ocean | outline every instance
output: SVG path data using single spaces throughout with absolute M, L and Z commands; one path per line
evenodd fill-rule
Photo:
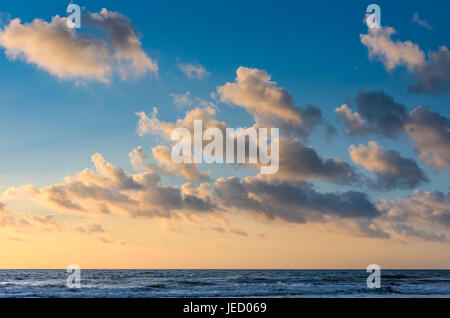
M 0 270 L 0 297 L 61 297 L 65 298 L 92 297 L 238 297 L 450 297 L 450 270 L 381 270 L 381 289 L 369 289 L 366 284 L 367 277 L 371 274 L 363 270 L 81 270 L 81 289 L 71 289 L 65 286 L 68 275 L 65 270 Z

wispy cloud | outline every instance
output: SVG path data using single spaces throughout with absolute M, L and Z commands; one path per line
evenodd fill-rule
M 433 27 L 424 19 L 420 19 L 419 16 L 418 12 L 415 12 L 413 16 L 412 21 L 413 22 L 426 28 L 430 30 L 433 30 Z
M 98 237 L 98 239 L 102 242 L 106 244 L 115 244 L 115 242 L 104 237 L 100 237 L 102 236 Z
M 189 63 L 186 64 L 178 63 L 178 68 L 190 79 L 200 79 L 205 77 L 209 75 L 209 73 L 202 65 Z
M 94 233 L 104 233 L 105 231 L 101 225 L 96 223 L 88 223 L 90 224 L 81 225 L 77 228 L 79 232 L 91 234 Z

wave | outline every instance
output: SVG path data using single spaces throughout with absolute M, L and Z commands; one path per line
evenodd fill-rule
M 136 290 L 142 290 L 146 291 L 148 290 L 163 289 L 167 289 L 167 286 L 165 284 L 157 283 L 156 284 L 152 284 L 147 286 L 141 287 L 136 288 Z

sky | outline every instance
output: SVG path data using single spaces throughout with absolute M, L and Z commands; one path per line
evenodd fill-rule
M 365 268 L 370 264 L 379 264 L 383 268 L 450 268 L 450 70 L 448 1 L 376 2 L 381 10 L 381 28 L 369 29 L 364 20 L 369 1 L 134 1 L 72 1 L 82 8 L 81 29 L 68 29 L 66 22 L 68 1 L 34 1 L 4 1 L 0 6 L 0 204 L 0 268 L 65 268 L 70 264 L 79 264 L 83 268 Z M 190 128 L 195 119 L 203 119 L 207 127 L 263 127 L 280 129 L 279 170 L 275 175 L 261 175 L 257 166 L 246 164 L 174 164 L 170 157 L 170 131 L 177 127 Z

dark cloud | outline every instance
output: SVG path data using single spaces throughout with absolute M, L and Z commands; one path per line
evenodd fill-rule
M 407 70 L 416 80 L 416 84 L 408 88 L 410 92 L 439 95 L 450 91 L 450 54 L 446 46 L 441 46 L 438 51 L 431 51 L 428 55 L 428 60 L 425 54 L 418 45 L 410 41 L 404 41 L 397 40 L 394 42 L 391 37 L 395 32 L 394 28 L 388 27 L 370 29 L 368 34 L 360 34 L 361 41 L 369 50 L 369 58 L 380 60 L 385 66 L 386 70 L 390 71 L 399 66 L 405 66 Z M 430 28 L 426 21 L 418 19 L 417 12 L 413 21 Z
M 445 234 L 437 234 L 433 232 L 429 232 L 421 230 L 416 229 L 413 227 L 403 224 L 397 224 L 393 226 L 394 230 L 399 233 L 406 236 L 419 238 L 425 240 L 425 241 L 440 242 L 447 242 L 447 238 Z
M 292 184 L 287 182 L 275 181 L 271 181 L 258 177 L 250 177 L 246 178 L 241 181 L 236 177 L 232 177 L 227 179 L 222 178 L 216 181 L 215 186 L 218 196 L 222 200 L 224 205 L 235 208 L 252 211 L 263 215 L 270 219 L 280 219 L 288 222 L 301 223 L 312 221 L 317 221 L 324 222 L 327 217 L 332 217 L 352 219 L 362 218 L 369 219 L 375 218 L 381 215 L 381 214 L 365 193 L 350 191 L 342 193 L 320 193 L 314 190 L 310 184 L 303 182 Z
M 98 237 L 98 239 L 102 242 L 106 244 L 115 244 L 115 242 L 106 238 L 102 237 Z
M 359 176 L 351 165 L 335 158 L 321 158 L 317 152 L 311 147 L 304 146 L 298 139 L 291 139 L 285 138 L 280 140 L 280 150 L 279 148 L 280 157 L 279 172 L 273 177 L 291 180 L 321 179 L 343 184 L 352 183 L 359 180 Z
M 446 230 L 450 230 L 450 193 L 445 194 L 439 191 L 431 192 L 422 192 L 416 190 L 413 195 L 403 199 L 389 201 L 383 200 L 380 201 L 377 206 L 379 210 L 384 211 L 385 217 L 391 222 L 401 223 L 404 222 L 418 222 L 440 227 Z
M 396 188 L 413 189 L 425 182 L 429 181 L 424 172 L 413 159 L 402 157 L 398 151 L 391 150 L 385 151 L 375 142 L 371 141 L 368 146 L 360 145 L 356 147 L 352 145 L 349 149 L 350 155 L 353 161 L 361 165 L 369 171 L 374 172 L 377 176 L 377 181 L 369 181 L 371 185 L 378 189 L 389 190 Z
M 359 92 L 356 100 L 357 108 L 357 112 L 353 113 L 349 107 L 345 104 L 336 109 L 339 118 L 344 122 L 346 133 L 353 135 L 377 134 L 389 138 L 394 138 L 398 137 L 400 133 L 406 132 L 409 137 L 415 142 L 415 147 L 421 160 L 431 165 L 441 168 L 450 168 L 450 120 L 436 111 L 428 110 L 422 107 L 417 107 L 408 113 L 406 107 L 400 103 L 396 103 L 393 98 L 382 92 Z
M 446 93 L 450 90 L 450 53 L 446 47 L 442 46 L 439 51 L 429 53 L 430 58 L 414 75 L 417 81 L 414 86 L 410 86 L 408 90 L 413 93 L 420 93 L 440 95 Z
M 304 107 L 297 107 L 290 93 L 285 89 L 272 80 L 270 75 L 265 71 L 260 69 L 250 68 L 240 66 L 236 72 L 237 77 L 234 82 L 229 82 L 216 88 L 219 97 L 222 102 L 229 103 L 245 108 L 254 118 L 256 127 L 277 127 L 285 134 L 298 137 L 306 138 L 318 125 L 326 123 L 319 108 L 308 104 Z
M 338 119 L 344 122 L 346 133 L 353 135 L 357 135 L 376 134 L 390 138 L 396 138 L 403 130 L 404 124 L 408 118 L 408 113 L 406 107 L 400 103 L 396 103 L 393 98 L 383 92 L 378 92 L 374 91 L 370 92 L 359 91 L 355 100 L 357 112 L 353 113 L 347 104 L 345 104 L 335 110 L 338 114 Z
M 373 238 L 386 239 L 390 239 L 391 235 L 382 229 L 381 230 L 380 226 L 370 220 L 357 220 L 356 223 L 359 231 L 359 235 L 361 236 Z
M 181 212 L 188 213 L 199 213 L 211 211 L 215 208 L 214 203 L 203 193 L 207 191 L 206 187 L 184 187 L 190 193 L 185 193 L 179 187 L 160 184 L 161 177 L 153 172 L 147 172 L 129 175 L 122 168 L 116 167 L 105 161 L 101 155 L 96 154 L 91 157 L 97 170 L 85 169 L 76 175 L 66 177 L 63 183 L 52 185 L 39 189 L 31 185 L 18 188 L 12 188 L 8 191 L 10 195 L 25 195 L 39 203 L 52 206 L 62 210 L 69 210 L 88 213 L 103 213 L 107 212 L 128 214 L 135 217 L 139 216 L 154 217 L 158 216 L 169 218 Z
M 101 225 L 96 223 L 90 223 L 88 224 L 79 226 L 77 230 L 83 233 L 87 233 L 89 234 L 96 233 L 104 233 L 105 231 Z
M 415 146 L 421 160 L 436 167 L 450 169 L 450 120 L 437 112 L 420 107 L 419 107 L 411 111 L 409 120 L 405 126 L 405 129 L 410 138 L 415 141 Z
M 382 92 L 364 92 L 362 91 L 357 94 L 356 100 L 357 110 L 359 114 L 365 121 L 369 132 L 385 136 L 390 138 L 395 137 L 403 130 L 403 126 L 408 117 L 408 113 L 406 107 L 400 103 L 396 103 L 392 97 Z

